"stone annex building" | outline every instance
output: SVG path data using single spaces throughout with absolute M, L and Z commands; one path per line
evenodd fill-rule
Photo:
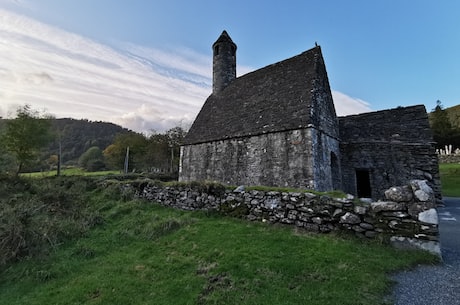
M 440 184 L 437 158 L 425 106 L 418 105 L 337 118 L 334 106 L 325 65 L 319 45 L 301 54 L 236 78 L 236 46 L 225 30 L 213 45 L 213 91 L 206 101 L 189 131 L 181 148 L 180 181 L 216 181 L 231 185 L 250 185 L 285 186 L 323 191 L 338 189 L 362 197 L 381 198 L 385 190 L 392 186 L 407 184 L 410 179 L 426 179 L 440 198 Z

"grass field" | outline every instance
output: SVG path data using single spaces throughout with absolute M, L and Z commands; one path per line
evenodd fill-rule
M 440 171 L 441 180 L 442 188 L 442 192 L 443 196 L 452 197 L 460 197 L 460 164 L 452 163 L 454 164 L 448 164 L 444 163 L 439 165 Z M 86 176 L 100 176 L 115 175 L 120 174 L 120 171 L 107 171 L 91 172 L 87 172 L 79 168 L 70 168 L 62 170 L 61 174 L 65 176 L 71 176 L 75 175 Z M 22 176 L 27 177 L 47 177 L 56 175 L 56 171 L 49 171 L 45 172 L 39 172 L 22 174 Z M 270 188 L 264 187 L 254 187 L 252 189 L 262 190 L 266 190 Z M 343 195 L 338 193 L 334 195 L 336 195 L 339 197 Z
M 439 165 L 440 171 L 442 191 L 443 196 L 452 197 L 460 197 L 460 164 L 456 163 L 445 163 Z
M 401 251 L 376 243 L 343 236 L 310 234 L 285 227 L 277 227 L 209 214 L 174 210 L 143 201 L 121 201 L 112 189 L 93 191 L 87 206 L 103 220 L 81 238 L 68 241 L 58 246 L 47 256 L 24 259 L 0 270 L 0 304 L 156 304 L 265 304 L 317 304 L 325 305 L 390 304 L 383 301 L 391 286 L 388 274 L 419 263 L 433 263 L 435 258 L 422 252 Z M 64 184 L 66 177 L 56 180 L 60 186 Z M 70 186 L 75 188 L 75 177 Z
M 112 170 L 110 171 L 106 171 L 88 172 L 83 170 L 83 169 L 74 167 L 76 168 L 70 168 L 62 169 L 61 171 L 61 175 L 66 176 L 100 176 L 113 175 L 120 174 L 121 172 L 117 170 L 117 171 Z M 26 177 L 36 178 L 39 177 L 45 177 L 56 176 L 58 171 L 54 170 L 53 171 L 37 172 L 27 173 L 21 174 L 21 176 Z

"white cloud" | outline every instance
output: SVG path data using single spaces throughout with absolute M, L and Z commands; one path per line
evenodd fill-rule
M 372 111 L 369 103 L 365 101 L 358 98 L 351 97 L 339 91 L 331 90 L 337 115 L 339 116 L 343 116 L 368 112 Z
M 13 108 L 27 103 L 36 109 L 44 109 L 57 117 L 86 118 L 92 120 L 110 121 L 134 130 L 144 132 L 155 130 L 160 132 L 179 125 L 188 126 L 193 120 L 211 91 L 211 58 L 188 49 L 162 50 L 143 47 L 130 44 L 119 44 L 116 49 L 16 14 L 0 8 L 0 82 L 2 86 L 0 93 L 0 116 L 7 117 Z M 339 92 L 333 91 L 337 112 L 340 115 L 369 111 L 369 105 L 364 101 L 347 96 Z M 238 67 L 239 75 L 249 72 L 251 67 Z
M 181 50 L 176 53 L 132 46 L 119 50 L 100 44 L 88 39 L 57 29 L 5 10 L 0 10 L 0 56 L 4 59 L 0 63 L 0 81 L 2 85 L 0 115 L 7 116 L 6 109 L 14 105 L 27 103 L 38 109 L 46 108 L 51 113 L 59 117 L 87 118 L 93 120 L 111 121 L 138 131 L 153 129 L 161 131 L 172 127 L 181 122 L 193 120 L 210 91 L 210 60 L 189 50 Z

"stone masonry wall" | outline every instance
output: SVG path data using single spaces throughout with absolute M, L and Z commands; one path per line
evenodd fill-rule
M 370 180 L 372 192 L 372 198 L 379 199 L 383 198 L 384 191 L 394 185 L 400 185 L 412 179 L 416 179 L 427 180 L 429 185 L 433 189 L 437 199 L 441 199 L 440 179 L 438 169 L 438 161 L 432 145 L 428 144 L 412 144 L 396 142 L 370 142 L 366 143 L 341 143 L 342 159 L 342 172 L 343 190 L 348 193 L 356 194 L 356 169 L 368 169 L 370 173 Z
M 310 183 L 316 191 L 342 190 L 342 186 L 340 168 L 340 146 L 338 140 L 322 132 L 312 128 L 311 133 L 311 146 L 313 147 L 312 154 L 313 155 L 312 170 L 314 179 Z
M 312 167 L 312 151 L 311 128 L 274 133 L 269 133 L 255 136 L 230 139 L 191 145 L 182 146 L 180 177 L 180 181 L 217 181 L 224 184 L 233 185 L 249 185 L 286 186 L 311 189 L 315 188 Z
M 460 154 L 450 154 L 448 155 L 438 155 L 439 163 L 460 163 Z
M 393 109 L 348 116 L 339 118 L 341 145 L 343 191 L 353 194 L 357 194 L 356 170 L 369 170 L 372 198 L 381 200 L 384 190 L 394 185 L 399 185 L 413 179 L 425 179 L 433 189 L 437 199 L 441 199 L 439 170 L 437 157 L 427 113 L 423 104 L 409 107 L 400 107 Z
M 157 202 L 163 205 L 186 210 L 197 210 L 220 211 L 226 214 L 239 216 L 251 221 L 258 221 L 290 225 L 310 231 L 316 232 L 347 231 L 365 238 L 381 238 L 389 241 L 397 246 L 407 246 L 421 248 L 440 255 L 438 220 L 435 205 L 434 193 L 424 180 L 414 180 L 408 185 L 390 188 L 385 192 L 386 200 L 368 203 L 357 201 L 350 195 L 346 198 L 332 198 L 327 196 L 308 193 L 300 193 L 269 191 L 244 191 L 244 187 L 238 187 L 235 191 L 213 190 L 204 191 L 190 186 L 164 187 L 153 184 L 144 183 L 137 187 L 136 191 L 138 197 Z

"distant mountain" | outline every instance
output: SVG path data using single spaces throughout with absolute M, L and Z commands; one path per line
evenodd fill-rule
M 56 139 L 49 147 L 50 154 L 57 154 L 59 149 L 59 137 L 61 141 L 62 159 L 62 163 L 67 163 L 70 161 L 77 161 L 82 154 L 91 147 L 96 146 L 103 150 L 108 146 L 113 143 L 114 139 L 117 134 L 130 133 L 134 133 L 134 132 L 115 124 L 106 122 L 70 119 L 71 118 L 66 118 L 62 119 L 54 119 L 52 123 L 53 132 L 56 134 Z

